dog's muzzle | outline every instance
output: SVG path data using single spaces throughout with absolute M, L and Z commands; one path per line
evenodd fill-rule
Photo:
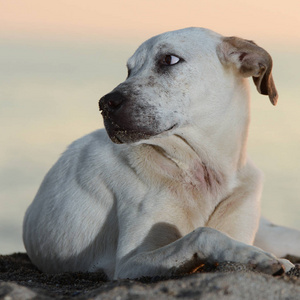
M 131 106 L 133 101 L 120 92 L 116 91 L 108 94 L 102 97 L 99 101 L 99 108 L 103 117 L 105 127 L 108 134 L 111 139 L 114 143 L 129 143 L 136 142 L 143 139 L 147 139 L 156 133 L 147 128 L 143 126 L 145 124 L 139 124 L 134 116 L 140 108 Z
M 168 119 L 164 119 L 160 118 L 157 108 L 146 103 L 136 94 L 124 94 L 118 91 L 114 91 L 106 95 L 99 100 L 99 108 L 102 114 L 106 130 L 111 140 L 115 143 L 132 143 L 147 139 L 165 132 L 170 131 L 176 127 L 178 123 L 172 121 L 172 118 Z

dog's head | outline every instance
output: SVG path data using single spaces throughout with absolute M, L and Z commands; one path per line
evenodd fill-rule
M 268 95 L 271 101 L 275 106 L 277 99 L 277 94 L 271 74 L 272 60 L 269 54 L 253 42 L 234 37 L 227 38 L 206 29 L 198 28 L 189 28 L 165 33 L 152 38 L 142 44 L 128 61 L 128 78 L 111 92 L 100 99 L 99 106 L 103 116 L 106 129 L 113 142 L 118 143 L 130 143 L 148 139 L 154 136 L 164 136 L 172 134 L 181 128 L 200 122 L 204 118 L 210 117 L 214 119 L 218 118 L 217 114 L 221 115 L 234 97 L 246 97 L 244 77 L 252 76 L 259 92 Z

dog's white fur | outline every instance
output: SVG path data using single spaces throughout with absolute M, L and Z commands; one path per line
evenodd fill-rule
M 277 258 L 269 252 L 283 256 L 288 252 L 295 255 L 300 254 L 300 232 L 272 226 L 263 219 L 255 242 L 268 252 L 252 246 L 259 224 L 262 181 L 260 172 L 246 156 L 246 144 L 249 119 L 249 96 L 247 78 L 252 75 L 259 93 L 268 94 L 272 102 L 276 104 L 277 96 L 271 73 L 272 63 L 267 52 L 252 42 L 236 38 L 225 38 L 207 29 L 190 28 L 159 35 L 142 44 L 128 62 L 130 76 L 112 92 L 125 95 L 127 102 L 123 113 L 125 120 L 116 125 L 110 118 L 111 101 L 103 98 L 100 102 L 107 129 L 112 140 L 121 144 L 112 143 L 105 130 L 98 130 L 74 142 L 47 174 L 34 200 L 25 215 L 23 236 L 26 249 L 33 263 L 41 270 L 47 272 L 82 271 L 104 270 L 109 278 L 119 278 L 175 274 L 194 271 L 202 263 L 229 261 L 251 264 L 258 270 L 271 274 L 293 267 L 291 263 Z M 167 55 L 181 58 L 180 62 L 167 66 L 164 59 Z M 289 247 L 281 248 L 281 240 L 287 240 Z

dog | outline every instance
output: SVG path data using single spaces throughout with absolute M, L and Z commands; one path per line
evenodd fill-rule
M 246 149 L 250 104 L 248 77 L 252 77 L 259 93 L 268 96 L 272 104 L 276 104 L 278 96 L 272 75 L 272 58 L 266 51 L 251 41 L 235 37 L 225 37 L 210 30 L 201 28 L 187 28 L 158 35 L 144 42 L 127 62 L 128 78 L 111 92 L 100 99 L 99 104 L 106 130 L 100 129 L 72 143 L 46 175 L 34 200 L 26 212 L 23 227 L 23 241 L 30 259 L 42 271 L 52 273 L 81 271 L 88 272 L 104 271 L 110 279 L 127 278 L 137 278 L 143 276 L 166 276 L 195 272 L 201 265 L 227 261 L 248 264 L 260 272 L 275 275 L 291 269 L 294 265 L 287 260 L 278 258 L 288 253 L 300 256 L 300 231 L 276 226 L 260 217 L 260 200 L 262 188 L 262 175 L 247 156 Z

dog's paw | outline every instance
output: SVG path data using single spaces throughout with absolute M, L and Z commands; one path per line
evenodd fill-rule
M 260 249 L 252 246 L 248 246 L 243 249 L 239 249 L 238 253 L 237 253 L 239 257 L 241 262 L 251 266 L 252 269 L 263 273 L 275 276 L 280 275 L 290 270 L 294 265 L 287 260 L 283 259 L 279 259 L 275 257 L 275 256 Z
M 249 262 L 252 268 L 257 271 L 267 274 L 275 276 L 281 275 L 285 272 L 285 268 L 284 266 L 278 259 L 270 257 L 264 257 L 266 258 L 255 260 L 257 259 L 251 260 Z

